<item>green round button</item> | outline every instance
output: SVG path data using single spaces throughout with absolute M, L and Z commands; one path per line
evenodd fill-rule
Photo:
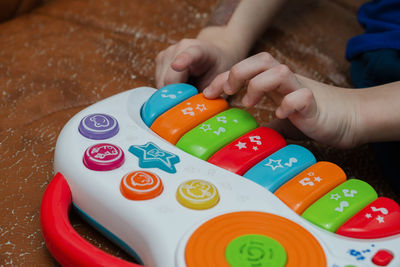
M 231 241 L 226 248 L 225 253 L 225 257 L 231 267 L 251 267 L 255 266 L 260 267 L 284 267 L 287 260 L 287 256 L 285 250 L 279 242 L 269 237 L 262 235 L 251 234 L 245 235 L 236 238 Z

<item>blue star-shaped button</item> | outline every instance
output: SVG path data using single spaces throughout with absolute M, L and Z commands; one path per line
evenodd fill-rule
M 142 168 L 158 168 L 167 172 L 172 173 L 176 173 L 175 164 L 181 161 L 178 156 L 167 151 L 160 149 L 158 146 L 151 142 L 146 143 L 148 144 L 142 145 L 134 145 L 130 146 L 129 151 L 130 152 L 139 158 L 139 166 Z

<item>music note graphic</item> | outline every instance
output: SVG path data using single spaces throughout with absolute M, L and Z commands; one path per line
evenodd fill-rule
M 389 214 L 388 213 L 388 210 L 385 208 L 377 208 L 373 206 L 371 206 L 371 210 L 375 212 L 380 212 L 385 215 Z
M 291 157 L 287 163 L 284 163 L 285 166 L 292 167 L 293 163 L 297 163 L 298 162 L 297 158 Z

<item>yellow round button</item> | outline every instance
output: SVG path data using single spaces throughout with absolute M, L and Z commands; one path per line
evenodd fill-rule
M 202 180 L 191 180 L 183 183 L 178 187 L 176 196 L 179 203 L 188 208 L 200 210 L 204 209 L 208 209 L 216 205 L 219 200 L 219 196 L 218 191 L 214 185 L 206 181 Z

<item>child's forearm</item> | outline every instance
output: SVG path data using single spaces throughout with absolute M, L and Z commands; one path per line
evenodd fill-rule
M 220 20 L 215 23 L 208 23 L 213 27 L 206 27 L 199 33 L 198 38 L 203 39 L 216 38 L 216 31 L 219 33 L 217 38 L 223 38 L 236 52 L 247 55 L 254 43 L 268 26 L 275 15 L 280 8 L 287 0 L 246 0 L 242 1 L 234 0 L 221 0 L 216 10 L 216 15 L 219 15 Z
M 366 143 L 382 141 L 396 141 L 400 140 L 400 81 L 375 87 L 367 88 L 361 90 L 357 89 L 359 97 L 360 113 L 360 138 L 362 138 L 361 142 Z
M 212 12 L 209 20 L 208 21 L 207 26 L 223 26 L 227 25 L 230 19 L 235 11 L 241 0 L 219 0 L 214 8 L 213 12 Z
M 269 26 L 273 18 L 279 10 L 286 0 L 243 0 L 238 6 L 229 22 L 227 26 L 227 30 L 229 31 L 231 36 L 240 39 L 247 44 L 248 51 L 251 47 L 251 46 L 261 35 Z
M 321 83 L 296 74 L 297 79 L 306 87 L 312 90 L 316 98 L 322 100 L 334 101 L 338 99 L 344 99 L 343 103 L 337 103 L 337 107 L 346 109 L 349 112 L 353 112 L 356 114 L 348 114 L 352 119 L 352 127 L 346 128 L 355 131 L 354 135 L 356 139 L 355 143 L 360 144 L 385 141 L 400 141 L 400 81 L 369 88 L 359 89 L 350 89 L 337 87 Z M 341 98 L 335 97 L 339 94 L 345 97 Z

